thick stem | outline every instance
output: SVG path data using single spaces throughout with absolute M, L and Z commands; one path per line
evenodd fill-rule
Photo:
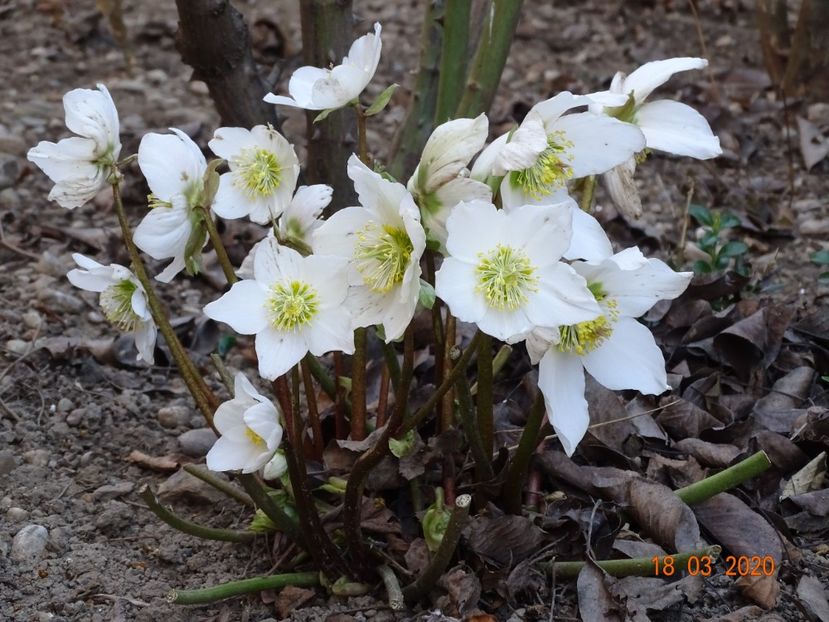
M 518 447 L 509 467 L 503 490 L 503 494 L 507 511 L 513 514 L 520 514 L 523 489 L 532 456 L 539 442 L 541 424 L 544 418 L 545 406 L 543 397 L 540 390 L 531 407 L 528 418 L 521 436 Z
M 185 63 L 193 67 L 193 78 L 205 82 L 219 114 L 223 125 L 250 128 L 255 125 L 268 123 L 279 125 L 275 107 L 262 100 L 268 89 L 258 74 L 252 53 L 249 32 L 242 15 L 228 0 L 176 0 L 179 18 L 179 27 L 176 37 L 176 47 Z
M 522 0 L 492 0 L 490 10 L 484 22 L 462 99 L 454 117 L 472 117 L 489 110 L 493 101 L 509 51 L 515 29 L 519 19 Z
M 167 595 L 167 601 L 171 603 L 186 605 L 207 604 L 246 594 L 259 592 L 270 589 L 279 589 L 287 586 L 308 587 L 319 585 L 321 579 L 318 572 L 302 572 L 251 578 L 231 582 L 207 588 L 191 590 L 171 590 Z
M 492 338 L 488 335 L 482 335 L 478 350 L 477 367 L 477 424 L 482 445 L 487 455 L 491 453 L 493 445 L 494 430 L 493 413 L 493 357 Z
M 219 263 L 227 281 L 231 285 L 239 280 L 235 273 L 234 269 L 213 218 L 209 208 L 202 206 L 200 207 L 207 231 L 215 251 Z
M 455 317 L 448 313 L 446 319 L 443 332 L 444 337 L 443 344 L 443 355 L 441 367 L 444 381 L 451 375 L 453 366 L 452 354 L 456 345 L 456 321 Z M 439 411 L 440 417 L 440 431 L 444 432 L 452 428 L 454 417 L 454 397 L 451 385 L 449 389 L 442 398 Z
M 675 494 L 684 502 L 689 505 L 694 505 L 703 502 L 720 493 L 735 487 L 762 473 L 772 465 L 767 454 L 761 450 L 748 458 L 716 474 L 688 486 L 676 490 Z
M 492 373 L 493 379 L 498 376 L 506 364 L 512 351 L 512 346 L 507 344 L 503 344 L 493 358 L 492 365 Z M 473 396 L 477 395 L 478 387 L 477 380 L 471 387 L 471 392 Z
M 390 385 L 390 375 L 388 363 L 384 362 L 384 363 L 381 373 L 381 378 L 376 415 L 376 427 L 379 428 L 385 424 L 386 418 L 386 412 L 388 404 L 389 391 Z
M 443 18 L 443 31 L 440 70 L 438 81 L 435 121 L 436 126 L 452 118 L 460 100 L 466 75 L 469 39 L 469 27 L 471 7 L 471 0 L 446 0 Z
M 144 485 L 139 492 L 139 496 L 144 500 L 150 510 L 160 519 L 175 529 L 193 536 L 205 539 L 232 542 L 247 542 L 253 540 L 257 534 L 251 531 L 246 531 L 208 527 L 191 522 L 176 515 L 161 504 L 148 486 Z
M 207 385 L 183 347 L 168 318 L 165 308 L 156 293 L 138 249 L 134 243 L 129 223 L 123 203 L 118 182 L 112 184 L 113 195 L 117 215 L 122 232 L 123 240 L 128 251 L 135 274 L 144 289 L 152 316 L 167 344 L 187 387 L 208 424 L 215 430 L 213 423 L 213 414 L 218 404 L 217 398 Z
M 381 564 L 377 569 L 383 581 L 386 590 L 389 608 L 394 611 L 398 611 L 403 609 L 405 605 L 403 594 L 398 580 L 392 569 L 387 564 Z
M 595 190 L 597 183 L 597 176 L 591 175 L 583 179 L 582 188 L 582 192 L 579 201 L 579 206 L 581 210 L 587 213 L 591 213 L 592 209 Z
M 351 378 L 352 382 L 351 393 L 351 438 L 356 441 L 363 440 L 366 434 L 366 365 L 367 329 L 358 327 L 354 332 L 354 338 L 355 350 L 352 359 L 352 365 Z
M 431 589 L 449 565 L 459 541 L 461 533 L 467 522 L 472 497 L 466 493 L 457 497 L 453 511 L 439 547 L 431 561 L 427 567 L 415 582 L 404 588 L 403 593 L 405 600 L 410 603 L 414 603 L 426 595 Z
M 337 393 L 336 382 L 328 373 L 318 359 L 309 353 L 305 358 L 305 361 L 308 366 L 311 373 L 320 385 L 324 392 L 333 400 L 337 400 Z
M 365 166 L 370 166 L 370 163 L 368 150 L 366 126 L 366 117 L 361 105 L 358 101 L 354 106 L 356 115 L 358 139 L 358 156 Z
M 459 411 L 461 420 L 475 463 L 476 477 L 479 482 L 493 480 L 494 474 L 490 460 L 490 456 L 483 443 L 474 410 L 473 403 L 466 374 L 458 374 L 456 380 L 456 389 L 459 405 Z
M 334 406 L 335 414 L 335 433 L 336 439 L 341 440 L 347 438 L 348 430 L 344 413 L 351 408 L 347 402 L 345 390 L 341 382 L 344 369 L 342 352 L 335 351 L 333 354 L 334 366 L 335 402 Z M 350 407 L 347 410 L 346 406 Z
M 251 508 L 255 508 L 255 505 L 251 497 L 228 482 L 217 477 L 214 474 L 204 470 L 193 464 L 185 464 L 182 468 L 188 473 L 220 491 L 229 497 Z
M 308 411 L 308 416 L 314 437 L 313 442 L 315 459 L 321 460 L 324 448 L 321 424 L 317 402 L 315 389 L 306 356 L 300 363 Z
M 239 474 L 238 479 L 258 508 L 262 510 L 265 514 L 277 527 L 281 531 L 290 536 L 292 540 L 299 544 L 303 544 L 302 535 L 296 522 L 287 515 L 267 493 L 262 483 L 252 474 Z
M 610 575 L 618 578 L 632 576 L 665 576 L 657 573 L 658 568 L 664 568 L 666 560 L 671 559 L 675 569 L 681 573 L 687 566 L 689 560 L 693 557 L 701 558 L 712 557 L 715 562 L 721 552 L 721 547 L 715 545 L 690 552 L 659 557 L 657 562 L 651 557 L 596 561 L 597 565 Z M 546 565 L 546 570 L 561 579 L 576 578 L 586 562 L 580 561 L 566 561 L 562 562 L 552 562 Z

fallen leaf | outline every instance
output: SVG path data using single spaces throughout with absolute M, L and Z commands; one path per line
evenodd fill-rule
M 784 618 L 776 614 L 763 611 L 760 607 L 754 606 L 746 606 L 722 616 L 718 616 L 704 619 L 700 622 L 784 622 Z
M 169 502 L 175 500 L 183 500 L 187 502 L 198 504 L 214 504 L 226 498 L 223 494 L 213 487 L 183 470 L 179 470 L 159 485 L 158 490 L 158 496 L 162 501 Z M 221 479 L 228 479 L 221 472 L 212 474 Z
M 406 564 L 406 568 L 410 571 L 413 576 L 418 576 L 428 565 L 430 558 L 428 547 L 424 538 L 416 538 L 405 552 L 404 557 Z
M 623 618 L 621 606 L 608 587 L 605 574 L 596 564 L 589 560 L 583 567 L 579 573 L 577 580 L 578 607 L 583 622 L 622 622 Z
M 668 405 L 656 415 L 656 420 L 669 434 L 673 439 L 698 438 L 704 430 L 722 427 L 722 423 L 712 415 L 689 401 L 680 398 L 679 400 L 674 399 L 666 400 Z
M 762 426 L 775 432 L 786 434 L 791 432 L 795 421 L 803 414 L 798 408 L 807 397 L 815 375 L 814 369 L 803 366 L 794 369 L 776 381 L 769 394 L 758 400 L 753 411 L 756 421 Z
M 317 594 L 312 590 L 289 585 L 282 589 L 278 595 L 275 604 L 280 619 L 286 619 L 295 610 L 313 598 Z
M 809 170 L 829 154 L 829 141 L 822 134 L 819 128 L 808 120 L 798 116 L 797 119 L 799 139 L 799 145 L 806 169 Z
M 789 500 L 801 508 L 816 516 L 826 517 L 829 516 L 829 488 L 790 497 Z
M 159 456 L 151 456 L 138 450 L 132 450 L 127 459 L 140 467 L 163 472 L 169 472 L 174 471 L 179 468 L 179 463 L 177 459 L 171 455 Z
M 450 606 L 440 608 L 452 614 L 463 614 L 476 607 L 480 599 L 482 590 L 480 581 L 473 572 L 462 566 L 456 566 L 444 574 L 438 581 L 438 585 L 447 591 Z
M 502 566 L 511 566 L 527 558 L 537 552 L 544 538 L 543 532 L 526 517 L 511 515 L 506 515 L 497 517 L 477 516 L 468 527 L 468 541 L 470 549 L 478 555 L 484 558 Z
M 789 480 L 784 482 L 780 497 L 781 500 L 797 495 L 799 495 L 821 489 L 823 485 L 826 474 L 826 452 L 822 452 L 814 458 L 792 476 Z
M 730 465 L 741 453 L 739 449 L 732 445 L 710 443 L 697 438 L 686 438 L 676 443 L 675 447 L 692 456 L 700 463 L 705 466 L 719 468 L 724 468 Z
M 620 600 L 626 599 L 625 603 L 628 613 L 627 619 L 636 622 L 650 622 L 648 611 L 662 611 L 683 602 L 693 603 L 699 598 L 705 584 L 701 576 L 687 575 L 676 581 L 668 581 L 662 578 L 648 577 L 627 577 L 619 580 L 610 587 L 610 591 Z
M 807 611 L 822 622 L 829 622 L 829 602 L 827 602 L 827 595 L 823 585 L 818 579 L 808 575 L 803 575 L 798 583 L 797 590 L 797 596 Z

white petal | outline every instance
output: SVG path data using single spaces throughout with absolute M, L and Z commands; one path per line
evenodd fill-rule
M 556 263 L 539 269 L 537 291 L 529 295 L 525 307 L 526 313 L 534 326 L 547 327 L 575 324 L 597 318 L 602 312 L 591 292 L 587 288 L 587 282 L 571 267 L 562 263 Z
M 471 170 L 470 177 L 481 182 L 486 182 L 489 177 L 495 174 L 494 170 L 496 161 L 501 150 L 507 143 L 509 137 L 508 134 L 503 134 L 486 147 L 477 158 Z
M 139 166 L 146 179 L 151 190 L 158 198 L 168 201 L 176 194 L 185 194 L 189 188 L 195 184 L 201 184 L 206 168 L 206 160 L 198 147 L 185 133 L 171 127 L 172 134 L 149 133 L 143 137 L 139 146 L 138 159 Z
M 456 119 L 439 125 L 433 132 L 427 141 L 419 164 L 409 183 L 419 186 L 421 192 L 433 192 L 445 184 L 458 177 L 475 154 L 482 149 L 488 133 L 488 119 L 483 113 L 474 119 Z M 424 184 L 418 183 L 418 177 L 422 175 Z
M 485 298 L 475 290 L 476 279 L 475 268 L 473 264 L 463 262 L 452 257 L 447 257 L 435 275 L 435 287 L 437 296 L 448 305 L 452 314 L 462 321 L 476 323 L 483 317 L 488 308 Z
M 280 443 L 282 438 L 282 428 L 279 423 L 278 418 L 278 412 L 272 403 L 268 402 L 262 402 L 250 407 L 245 412 L 243 416 L 245 424 L 266 442 L 267 448 L 271 451 L 276 450 Z
M 220 404 L 214 414 L 213 423 L 221 436 L 229 435 L 233 438 L 244 438 L 244 430 L 237 429 L 243 426 L 243 417 L 245 410 L 251 405 L 246 401 L 237 396 Z
M 632 90 L 637 103 L 641 103 L 655 89 L 666 82 L 673 74 L 693 69 L 700 69 L 706 67 L 708 63 L 707 59 L 686 57 L 668 59 L 649 62 L 638 68 L 626 77 L 622 85 L 623 94 L 629 94 Z
M 721 155 L 722 151 L 718 138 L 713 133 L 706 119 L 692 108 L 682 103 L 668 100 L 659 100 L 642 105 L 636 112 L 636 123 L 644 134 L 649 148 L 663 151 L 677 155 L 693 157 L 699 159 L 708 159 Z
M 260 244 L 254 257 L 254 274 L 256 281 L 266 287 L 285 280 L 291 280 L 301 278 L 301 268 L 302 256 L 296 251 L 288 247 L 279 245 L 274 237 L 266 237 Z
M 66 114 L 66 125 L 74 133 L 93 140 L 97 146 L 96 155 L 103 155 L 108 148 L 117 146 L 120 151 L 118 114 L 110 95 L 106 88 L 102 85 L 98 85 L 98 90 L 84 89 L 75 89 L 66 93 L 63 98 L 63 102 Z
M 494 205 L 484 201 L 474 200 L 459 203 L 453 210 L 447 220 L 447 250 L 452 257 L 471 264 L 477 264 L 479 260 L 479 254 L 494 249 L 502 240 L 502 235 L 507 226 L 507 218 L 505 213 L 496 209 Z
M 448 233 L 446 227 L 446 222 L 454 207 L 463 201 L 481 201 L 485 203 L 492 203 L 492 194 L 489 186 L 472 178 L 456 177 L 439 188 L 434 195 L 437 205 L 437 209 L 421 209 L 422 226 L 429 232 L 429 237 L 439 242 L 441 253 L 445 254 L 446 250 L 445 246 Z
M 67 278 L 74 286 L 87 291 L 97 292 L 101 292 L 117 281 L 113 277 L 113 271 L 112 267 L 103 265 L 93 260 L 78 253 L 73 253 L 72 258 L 81 269 L 73 269 L 67 273 Z
M 567 202 L 551 205 L 526 205 L 511 209 L 507 212 L 508 218 L 506 227 L 499 233 L 504 244 L 524 252 L 537 269 L 558 261 L 570 245 L 573 219 L 571 209 L 572 199 Z
M 309 284 L 318 291 L 319 309 L 340 308 L 345 299 L 348 291 L 347 275 L 348 263 L 347 259 L 333 256 L 311 255 L 302 259 L 299 279 Z
M 291 97 L 271 94 L 273 93 L 269 93 L 264 96 L 263 100 L 268 103 L 276 105 L 284 105 L 292 107 L 301 108 L 305 108 L 302 106 L 295 100 Z
M 57 182 L 48 195 L 49 199 L 55 201 L 62 207 L 70 210 L 85 204 L 93 199 L 107 184 L 105 175 L 99 170 L 97 177 L 93 179 L 82 179 L 64 180 Z
M 185 208 L 160 206 L 150 210 L 136 228 L 134 234 L 134 240 L 139 249 L 145 252 L 155 259 L 163 259 L 182 255 L 192 230 L 192 224 Z
M 354 65 L 338 65 L 333 68 L 327 77 L 314 83 L 311 98 L 312 105 L 308 109 L 334 109 L 343 107 L 358 97 L 367 84 L 366 76 L 362 69 Z
M 304 331 L 304 335 L 308 350 L 315 356 L 320 356 L 330 351 L 339 351 L 351 354 L 354 350 L 354 342 L 351 316 L 345 306 L 320 311 L 310 327 Z
M 627 102 L 628 98 L 627 94 L 618 93 L 611 90 L 589 93 L 586 97 L 596 104 L 591 103 L 587 110 L 598 114 L 602 113 L 605 107 L 618 107 L 623 105 Z
M 666 378 L 664 357 L 655 342 L 651 331 L 634 319 L 622 316 L 613 326 L 613 331 L 610 337 L 595 350 L 586 354 L 582 358 L 585 369 L 602 385 L 612 390 L 634 389 L 646 394 L 659 395 L 669 388 Z
M 249 407 L 253 401 L 264 402 L 270 401 L 258 392 L 246 376 L 241 372 L 237 372 L 234 378 L 234 395 L 236 400 L 241 404 L 246 404 L 245 408 Z
M 155 276 L 155 280 L 164 283 L 170 283 L 174 277 L 183 270 L 185 269 L 186 263 L 183 254 L 183 249 L 182 252 L 174 257 L 172 261 L 168 264 L 162 272 Z
M 566 91 L 560 93 L 549 99 L 536 104 L 531 110 L 539 114 L 543 121 L 546 128 L 549 132 L 558 119 L 567 111 L 575 107 L 591 104 L 591 99 L 585 96 L 574 95 Z
M 292 98 L 299 107 L 307 109 L 320 109 L 318 108 L 313 108 L 312 95 L 314 89 L 314 85 L 319 81 L 326 80 L 330 75 L 330 70 L 308 66 L 304 66 L 297 69 L 292 75 L 289 82 L 289 92 Z M 266 101 L 270 101 L 271 103 L 291 105 L 288 99 L 283 97 L 273 96 L 269 99 L 266 95 Z
M 154 352 L 157 336 L 157 329 L 154 322 L 150 321 L 141 324 L 134 332 L 134 337 L 139 360 L 142 360 L 151 365 L 154 364 Z
M 518 171 L 532 167 L 535 163 L 540 153 L 548 147 L 547 133 L 542 118 L 536 111 L 531 110 L 519 127 L 510 137 L 499 153 L 493 171 L 497 174 L 503 174 L 509 171 Z
M 538 206 L 555 204 L 565 202 L 571 200 L 565 185 L 547 187 L 548 194 L 534 197 L 529 194 L 520 186 L 513 184 L 509 176 L 505 176 L 501 182 L 499 190 L 501 199 L 504 209 L 510 211 L 511 209 L 525 205 L 533 205 Z
M 64 180 L 87 181 L 97 180 L 99 173 L 99 167 L 92 162 L 96 157 L 95 153 L 96 145 L 92 139 L 76 137 L 70 137 L 55 143 L 47 141 L 42 141 L 28 151 L 27 159 L 35 164 L 54 182 L 59 182 Z
M 353 65 L 361 69 L 366 74 L 365 84 L 368 84 L 375 72 L 380 58 L 382 47 L 381 33 L 382 29 L 379 22 L 375 22 L 374 27 L 374 32 L 364 35 L 353 42 L 349 50 L 347 57 L 343 59 L 343 64 Z
M 131 306 L 133 311 L 136 315 L 144 320 L 150 320 L 152 316 L 148 305 L 146 295 L 140 283 L 133 276 L 133 283 L 137 286 L 131 297 Z
M 353 329 L 381 324 L 387 312 L 387 308 L 394 304 L 394 292 L 380 293 L 374 292 L 362 284 L 350 286 L 345 302 L 346 307 L 349 311 Z
M 611 169 L 602 175 L 602 180 L 613 202 L 626 219 L 636 220 L 642 216 L 642 205 L 640 195 L 634 179 L 636 168 L 635 158 L 631 158 L 625 162 Z
M 243 468 L 246 463 L 246 455 L 247 449 L 245 445 L 233 442 L 223 437 L 219 437 L 214 443 L 206 457 L 206 465 L 211 471 L 219 472 L 239 469 Z
M 560 341 L 560 337 L 559 328 L 536 327 L 527 335 L 525 343 L 530 360 L 532 365 L 537 365 L 550 348 Z
M 371 213 L 363 207 L 347 207 L 336 212 L 323 223 L 312 235 L 312 246 L 316 252 L 344 257 L 349 259 L 353 257 L 359 233 L 372 219 Z
M 226 172 L 220 176 L 219 185 L 211 207 L 215 214 L 227 220 L 232 219 L 244 218 L 250 214 L 254 202 L 239 187 L 235 182 L 235 172 Z
M 349 158 L 347 164 L 347 171 L 348 177 L 352 180 L 361 205 L 369 208 L 375 205 L 378 201 L 379 185 L 383 178 L 363 164 L 356 155 L 352 154 Z
M 212 319 L 228 324 L 237 332 L 250 335 L 258 333 L 266 328 L 268 324 L 268 317 L 265 305 L 267 297 L 267 292 L 257 281 L 243 280 L 235 283 L 227 293 L 217 300 L 206 305 L 204 309 L 205 314 Z
M 528 332 L 532 330 L 533 326 L 524 309 L 518 309 L 514 311 L 504 311 L 487 306 L 485 314 L 477 322 L 479 329 L 483 332 L 502 341 L 514 343 L 523 339 Z
M 608 117 L 586 112 L 563 116 L 554 124 L 554 130 L 564 132 L 566 137 L 573 145 L 565 150 L 564 155 L 572 168 L 574 178 L 603 173 L 625 161 L 645 147 L 645 137 L 636 126 Z
M 208 142 L 208 146 L 215 155 L 228 161 L 232 169 L 234 165 L 234 160 L 242 150 L 254 146 L 256 142 L 249 129 L 237 127 L 221 127 L 215 130 L 213 138 Z
M 265 379 L 271 381 L 286 373 L 305 356 L 308 351 L 308 347 L 304 338 L 299 334 L 293 331 L 278 331 L 269 327 L 257 334 L 255 342 L 255 348 L 259 362 L 259 374 Z
M 599 261 L 613 255 L 611 242 L 602 227 L 597 220 L 574 204 L 571 208 L 572 218 L 572 236 L 569 248 L 564 255 L 567 260 L 582 259 L 589 261 Z
M 568 456 L 572 456 L 578 444 L 585 435 L 590 421 L 587 402 L 584 396 L 585 382 L 581 361 L 578 357 L 562 353 L 550 348 L 542 359 L 539 366 L 538 386 L 544 396 L 548 417 L 556 432 Z

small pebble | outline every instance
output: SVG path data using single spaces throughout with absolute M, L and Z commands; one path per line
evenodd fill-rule
M 23 458 L 27 463 L 35 466 L 44 467 L 48 466 L 50 454 L 48 450 L 44 449 L 36 449 L 34 450 L 29 450 L 23 454 Z
M 11 559 L 20 562 L 34 561 L 40 558 L 45 548 L 48 541 L 48 532 L 46 528 L 40 525 L 32 524 L 24 527 L 14 536 L 10 553 Z
M 17 466 L 17 460 L 14 453 L 11 449 L 0 450 L 0 476 L 6 475 L 12 472 Z
M 22 508 L 17 507 L 13 507 L 8 509 L 6 513 L 6 518 L 11 522 L 22 522 L 28 519 L 29 515 L 29 512 Z
M 39 312 L 35 310 L 29 310 L 22 314 L 22 319 L 25 325 L 29 328 L 35 329 L 39 327 L 42 322 L 42 318 Z
M 157 417 L 159 422 L 162 427 L 169 429 L 173 429 L 187 424 L 191 417 L 191 409 L 185 406 L 169 406 L 159 409 Z
M 65 397 L 64 397 L 59 400 L 57 404 L 57 408 L 58 412 L 62 412 L 63 413 L 71 411 L 75 407 L 72 401 Z
M 86 412 L 86 408 L 78 408 L 71 411 L 66 417 L 65 421 L 68 426 L 74 427 L 78 426 L 83 419 L 83 417 Z
M 92 498 L 97 501 L 107 501 L 130 493 L 134 488 L 134 483 L 125 481 L 104 485 L 96 489 L 92 494 Z
M 178 438 L 179 445 L 182 452 L 191 457 L 198 458 L 206 455 L 216 441 L 217 437 L 211 429 L 207 428 L 199 428 L 201 429 L 190 430 L 181 434 Z
M 29 349 L 30 343 L 26 341 L 18 339 L 12 339 L 7 341 L 5 345 L 6 349 L 11 353 L 21 355 L 26 353 Z

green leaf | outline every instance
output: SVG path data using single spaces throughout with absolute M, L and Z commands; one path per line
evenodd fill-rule
M 375 115 L 382 111 L 388 104 L 392 95 L 398 86 L 397 84 L 393 84 L 386 88 L 369 107 L 364 113 L 366 117 Z
M 700 204 L 690 204 L 689 209 L 689 214 L 700 224 L 711 226 L 713 223 L 713 217 L 709 209 Z
M 714 263 L 715 268 L 719 270 L 724 270 L 728 267 L 731 260 L 728 256 L 719 255 Z
M 740 225 L 740 221 L 737 217 L 730 213 L 725 213 L 722 217 L 720 224 L 720 228 L 732 228 Z
M 706 274 L 711 272 L 712 268 L 710 264 L 702 260 L 696 260 L 693 265 L 692 268 L 695 273 L 702 274 Z
M 719 257 L 736 257 L 744 254 L 748 251 L 748 247 L 745 243 L 738 241 L 730 241 L 721 248 L 719 252 Z
M 433 286 L 423 279 L 420 279 L 420 286 L 418 302 L 426 309 L 432 309 L 436 299 L 436 294 Z
M 401 439 L 390 438 L 388 442 L 391 453 L 398 458 L 402 458 L 410 454 L 414 448 L 416 439 L 415 430 L 413 429 L 407 432 Z
M 817 251 L 810 256 L 812 262 L 818 265 L 829 265 L 829 250 L 824 249 L 824 250 Z
M 326 109 L 321 111 L 314 119 L 313 123 L 315 124 L 326 119 L 331 113 L 339 109 L 335 108 L 330 109 Z
M 700 246 L 705 249 L 711 248 L 715 246 L 718 240 L 717 234 L 711 231 L 707 231 L 703 236 L 700 242 Z

